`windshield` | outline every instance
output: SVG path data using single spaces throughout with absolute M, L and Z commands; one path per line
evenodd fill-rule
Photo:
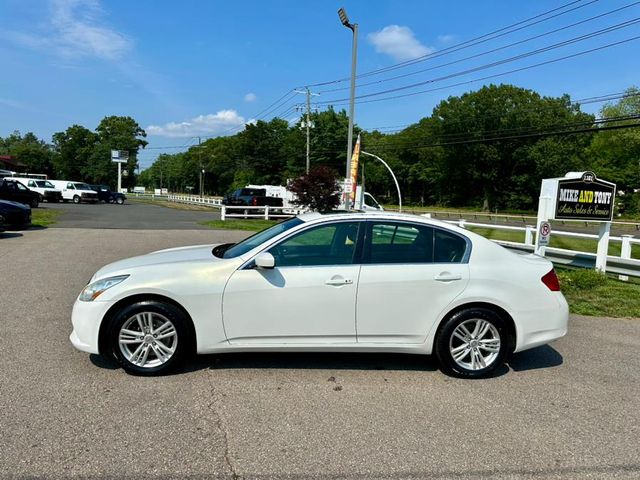
M 221 251 L 217 251 L 214 248 L 214 255 L 224 258 L 233 258 L 242 255 L 263 243 L 288 230 L 305 222 L 300 219 L 295 217 L 272 226 L 251 236 L 244 240 Z
M 52 183 L 48 181 L 44 181 L 40 180 L 41 181 L 36 181 L 37 186 L 41 188 L 55 188 L 53 184 Z

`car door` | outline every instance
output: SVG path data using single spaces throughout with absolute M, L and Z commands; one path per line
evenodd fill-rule
M 470 243 L 462 236 L 441 228 L 419 223 L 378 220 L 368 222 L 357 295 L 357 339 L 359 343 L 380 343 L 415 344 L 424 342 L 429 330 L 441 313 L 466 287 L 469 277 L 468 262 Z
M 358 231 L 362 221 L 337 221 L 308 228 L 292 234 L 267 250 L 275 258 L 275 267 L 271 269 L 258 269 L 249 264 L 233 273 L 226 286 L 223 297 L 223 320 L 228 341 L 233 344 L 323 344 L 356 343 L 355 318 L 356 289 L 360 267 L 358 263 Z

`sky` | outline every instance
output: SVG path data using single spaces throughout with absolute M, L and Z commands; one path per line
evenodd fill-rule
M 182 2 L 155 0 L 2 0 L 0 8 L 0 136 L 31 131 L 44 140 L 76 123 L 93 130 L 105 115 L 129 115 L 148 133 L 149 148 L 139 154 L 141 169 L 149 166 L 159 153 L 181 151 L 201 138 L 237 133 L 248 122 L 279 115 L 294 122 L 297 118 L 296 105 L 304 103 L 306 97 L 291 90 L 311 86 L 314 108 L 347 108 L 348 81 L 313 86 L 317 83 L 346 79 L 350 76 L 352 33 L 340 23 L 337 10 L 344 6 L 351 22 L 359 24 L 357 72 L 363 74 L 407 62 L 411 64 L 359 78 L 356 95 L 371 95 L 358 99 L 354 119 L 361 128 L 393 131 L 429 115 L 439 102 L 490 83 L 509 83 L 551 96 L 566 94 L 578 99 L 620 92 L 640 82 L 640 22 L 640 2 L 631 0 L 476 0 L 408 0 L 238 1 L 196 0 Z M 579 40 L 514 60 L 512 58 L 569 40 Z M 538 66 L 534 65 L 590 50 L 595 51 Z M 596 113 L 603 104 L 585 104 L 583 110 Z M 578 38 L 610 28 L 595 37 Z M 552 10 L 549 14 L 519 23 Z M 397 91 L 375 95 L 389 89 Z

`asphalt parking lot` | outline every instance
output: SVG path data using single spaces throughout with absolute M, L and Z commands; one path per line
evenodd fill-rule
M 200 210 L 181 210 L 164 206 L 158 202 L 158 204 L 145 203 L 127 200 L 123 205 L 97 203 L 93 204 L 53 203 L 44 203 L 38 208 L 61 210 L 63 214 L 52 228 L 88 228 L 111 229 L 173 230 L 186 229 L 199 229 L 208 230 L 198 222 L 220 219 L 220 212 L 214 209 Z
M 4 259 L 1 277 L 0 338 L 0 477 L 37 476 L 252 478 L 639 478 L 640 470 L 640 320 L 572 317 L 569 335 L 552 345 L 517 354 L 501 374 L 489 380 L 467 381 L 445 377 L 429 357 L 370 354 L 232 354 L 201 357 L 179 374 L 157 378 L 132 377 L 101 358 L 75 351 L 69 342 L 71 304 L 96 269 L 113 260 L 173 246 L 231 241 L 244 237 L 246 232 L 202 230 L 177 230 L 53 228 L 0 235 L 0 250 Z M 65 213 L 58 226 L 63 227 L 69 218 Z M 162 209 L 166 217 L 178 210 Z M 142 221 L 129 214 L 127 221 Z M 95 208 L 120 208 L 110 204 Z

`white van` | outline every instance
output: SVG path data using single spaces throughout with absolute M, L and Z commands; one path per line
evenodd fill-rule
M 52 203 L 57 203 L 63 200 L 61 190 L 56 188 L 50 181 L 32 178 L 22 177 L 11 177 L 12 179 L 20 182 L 30 190 L 40 194 L 40 202 L 46 201 Z
M 61 190 L 63 201 L 73 201 L 73 203 L 79 203 L 82 201 L 94 203 L 98 201 L 98 195 L 96 191 L 91 189 L 91 187 L 85 183 L 65 180 L 50 180 L 49 182 L 53 184 L 55 188 Z

